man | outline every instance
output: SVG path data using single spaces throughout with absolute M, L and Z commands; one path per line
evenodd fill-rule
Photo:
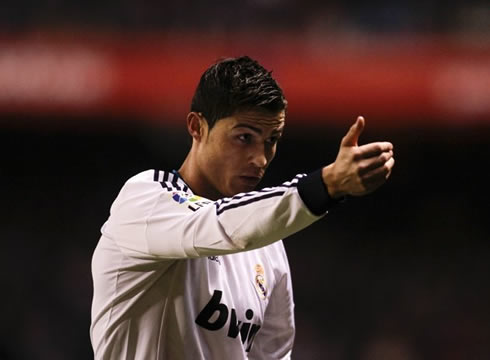
M 192 147 L 179 171 L 145 171 L 128 180 L 113 204 L 109 218 L 102 228 L 102 235 L 93 257 L 92 268 L 94 284 L 91 337 L 96 359 L 286 359 L 291 357 L 295 329 L 291 280 L 287 258 L 281 240 L 322 218 L 333 205 L 346 195 L 361 195 L 371 192 L 387 180 L 394 164 L 392 143 L 381 142 L 358 146 L 357 140 L 364 127 L 364 119 L 360 116 L 343 139 L 335 162 L 309 175 L 299 175 L 279 186 L 253 191 L 273 158 L 284 127 L 287 103 L 280 88 L 269 72 L 249 57 L 222 60 L 210 67 L 203 75 L 196 90 L 187 119 L 187 128 L 192 138 Z

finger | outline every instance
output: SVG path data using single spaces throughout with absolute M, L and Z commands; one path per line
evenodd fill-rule
M 393 152 L 391 151 L 387 151 L 389 152 L 383 152 L 379 155 L 376 157 L 370 157 L 372 158 L 362 160 L 359 164 L 359 172 L 358 172 L 361 176 L 375 169 L 385 165 L 393 156 Z
M 377 178 L 375 179 L 370 179 L 370 180 L 363 183 L 363 184 L 365 188 L 364 194 L 368 194 L 371 193 L 383 185 L 386 181 L 386 179 L 382 178 Z
M 375 143 L 364 144 L 366 145 L 359 146 L 357 150 L 358 158 L 369 158 L 375 156 L 377 156 L 384 152 L 388 152 L 393 150 L 393 144 L 389 142 L 373 142 Z
M 395 164 L 395 159 L 392 157 L 387 163 L 387 165 L 389 169 L 389 171 L 387 175 L 386 174 L 386 178 L 387 180 L 390 176 L 393 168 Z
M 385 181 L 390 175 L 395 162 L 394 158 L 392 157 L 382 165 L 366 173 L 361 176 L 363 184 L 377 183 L 379 181 Z
M 362 176 L 361 177 L 361 182 L 364 189 L 362 193 L 356 194 L 359 195 L 368 194 L 374 191 L 386 182 L 391 173 L 395 162 L 394 158 L 390 158 L 383 166 L 379 167 L 368 173 Z
M 363 117 L 359 116 L 356 121 L 350 128 L 346 135 L 343 138 L 341 142 L 341 146 L 357 146 L 358 141 L 359 137 L 363 130 L 365 125 L 365 121 Z

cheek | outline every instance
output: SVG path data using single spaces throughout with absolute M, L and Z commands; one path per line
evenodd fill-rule
M 271 155 L 270 159 L 272 160 L 275 156 L 277 148 L 275 147 L 277 146 L 274 146 L 271 151 Z
M 222 162 L 221 164 L 222 166 L 223 172 L 232 173 L 233 171 L 242 167 L 246 164 L 246 153 L 243 151 L 236 151 L 236 149 L 228 148 L 227 150 L 223 150 L 223 154 L 221 158 Z
M 236 163 L 240 161 L 239 157 L 244 155 L 228 144 L 219 143 L 212 148 L 208 155 L 208 161 L 209 165 L 213 170 L 217 178 L 222 178 L 234 168 L 238 165 Z
M 274 159 L 276 152 L 276 146 L 274 146 L 267 149 L 266 150 L 266 156 L 268 163 L 268 164 Z

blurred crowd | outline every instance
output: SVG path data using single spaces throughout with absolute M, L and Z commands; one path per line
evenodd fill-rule
M 446 130 L 433 135 L 421 132 L 407 137 L 405 133 L 375 134 L 390 139 L 396 145 L 397 167 L 387 185 L 372 195 L 360 199 L 352 198 L 313 226 L 285 240 L 295 291 L 297 333 L 294 359 L 363 360 L 445 360 L 490 359 L 490 286 L 490 248 L 488 244 L 488 203 L 479 191 L 488 185 L 488 176 L 482 166 L 489 151 L 490 142 L 481 141 L 469 130 L 452 134 Z M 174 130 L 133 128 L 129 130 L 65 132 L 47 131 L 28 132 L 0 131 L 0 150 L 5 154 L 0 182 L 4 191 L 0 216 L 3 220 L 0 236 L 4 243 L 5 254 L 1 263 L 5 294 L 0 302 L 4 327 L 0 328 L 0 359 L 5 360 L 80 360 L 93 358 L 89 338 L 90 310 L 92 291 L 90 268 L 91 256 L 100 235 L 99 229 L 107 218 L 110 205 L 126 178 L 142 170 L 150 168 L 176 169 L 185 154 L 187 136 Z M 330 159 L 335 153 L 341 133 L 326 128 L 314 134 L 289 129 L 263 186 L 279 183 L 297 173 L 312 170 Z M 465 169 L 471 169 L 471 184 L 467 183 L 468 172 L 456 170 L 464 163 Z
M 169 1 L 150 0 L 142 1 L 127 0 L 117 1 L 73 0 L 69 1 L 55 0 L 36 1 L 28 0 L 3 0 L 0 15 L 0 27 L 4 30 L 17 31 L 52 28 L 102 29 L 124 31 L 202 30 L 215 31 L 265 30 L 304 31 L 316 30 L 394 32 L 426 32 L 430 33 L 465 32 L 481 32 L 488 33 L 490 29 L 490 8 L 486 0 L 430 0 L 419 2 L 406 0 L 367 2 L 348 0 L 344 1 L 292 0 L 265 0 L 227 1 L 221 0 L 210 2 L 199 0 Z
M 367 131 L 370 137 L 385 137 L 395 143 L 397 165 L 388 185 L 371 197 L 349 200 L 344 208 L 329 215 L 325 220 L 286 241 L 295 289 L 297 332 L 295 359 L 366 360 L 443 360 L 490 359 L 490 283 L 489 208 L 485 195 L 490 180 L 485 169 L 490 151 L 490 127 L 473 128 L 470 123 L 457 129 L 424 129 Z M 22 115 L 0 114 L 0 149 L 3 155 L 0 176 L 2 196 L 0 237 L 4 245 L 3 269 L 4 294 L 1 301 L 0 360 L 70 359 L 77 360 L 93 358 L 89 337 L 92 289 L 90 259 L 111 204 L 125 179 L 147 168 L 171 169 L 179 166 L 187 149 L 187 136 L 175 136 L 175 129 L 152 129 L 140 124 L 134 128 L 102 129 L 81 125 L 69 131 L 42 126 L 48 120 L 34 117 L 32 130 L 4 126 L 24 121 Z M 487 0 L 361 1 L 278 0 L 176 1 L 148 0 L 70 0 L 3 0 L 0 9 L 0 35 L 31 31 L 144 32 L 187 31 L 191 32 L 278 31 L 287 33 L 370 32 L 376 34 L 462 34 L 490 39 L 490 7 Z M 290 129 L 270 172 L 267 185 L 274 185 L 297 173 L 311 171 L 333 158 L 341 135 L 333 127 Z M 336 123 L 330 114 L 320 114 L 328 125 Z M 97 124 L 99 119 L 85 119 L 87 124 Z

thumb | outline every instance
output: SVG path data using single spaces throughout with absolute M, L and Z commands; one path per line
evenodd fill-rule
M 350 128 L 346 135 L 342 138 L 341 146 L 357 146 L 359 137 L 363 130 L 365 125 L 365 121 L 363 117 L 359 115 L 356 121 Z

